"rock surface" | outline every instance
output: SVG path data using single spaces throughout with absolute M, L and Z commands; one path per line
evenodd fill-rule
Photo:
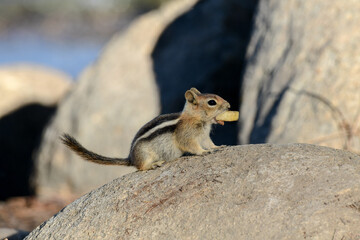
M 184 157 L 155 170 L 132 173 L 117 179 L 81 197 L 30 233 L 27 239 L 209 239 L 357 239 L 360 235 L 360 156 L 346 151 L 304 144 L 269 145 L 247 145 L 225 148 L 215 153 L 204 156 Z
M 5 66 L 0 68 L 0 150 L 1 154 L 0 161 L 0 200 L 13 196 L 17 196 L 28 195 L 32 193 L 32 188 L 30 182 L 31 175 L 33 170 L 34 154 L 39 145 L 43 130 L 55 112 L 57 103 L 63 98 L 70 88 L 71 84 L 70 78 L 66 75 L 58 71 L 44 67 L 28 65 L 16 65 L 12 66 Z
M 336 0 L 332 1 L 321 0 L 309 1 L 294 0 L 290 1 L 263 0 L 259 2 L 259 7 L 255 20 L 255 24 L 247 55 L 247 65 L 243 81 L 242 100 L 239 137 L 240 143 L 282 143 L 297 142 L 312 143 L 351 150 L 355 152 L 360 152 L 359 130 L 360 116 L 360 57 L 360 33 L 357 29 L 360 21 L 360 2 L 355 0 L 347 1 Z
M 71 134 L 79 140 L 84 146 L 103 155 L 124 157 L 128 155 L 132 139 L 139 128 L 154 117 L 159 114 L 160 110 L 158 92 L 152 68 L 151 52 L 160 34 L 167 25 L 177 17 L 192 6 L 194 0 L 181 0 L 170 3 L 156 11 L 146 14 L 135 21 L 124 34 L 120 34 L 114 37 L 105 48 L 100 58 L 82 74 L 75 88 L 68 97 L 60 106 L 52 124 L 47 128 L 37 159 L 37 174 L 35 178 L 36 191 L 40 196 L 82 194 L 115 178 L 129 172 L 131 168 L 99 165 L 80 160 L 77 156 L 66 149 L 59 140 L 59 136 L 64 132 Z
M 167 27 L 161 35 L 152 54 L 156 79 L 159 87 L 162 113 L 176 112 L 181 111 L 184 103 L 184 92 L 192 87 L 198 88 L 201 92 L 214 93 L 220 95 L 230 103 L 233 109 L 239 109 L 239 100 L 240 76 L 243 70 L 245 53 L 251 31 L 253 13 L 256 7 L 257 0 L 206 0 L 197 2 L 193 8 L 178 18 Z M 237 144 L 237 125 L 228 124 L 214 132 L 214 140 L 218 145 L 225 144 Z

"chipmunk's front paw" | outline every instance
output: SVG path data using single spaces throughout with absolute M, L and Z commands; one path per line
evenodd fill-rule
M 226 145 L 222 145 L 218 146 L 214 146 L 213 149 L 221 149 L 226 147 Z
M 205 152 L 201 155 L 206 155 L 211 153 L 215 150 L 212 149 L 211 149 L 204 151 Z
M 214 146 L 216 147 L 212 148 L 212 152 L 217 152 L 225 148 L 227 146 L 225 145 L 221 145 L 219 146 Z
M 210 154 L 213 150 L 211 149 L 207 150 L 204 150 L 196 154 L 197 155 L 201 155 L 201 156 Z
M 219 149 L 223 149 L 227 147 L 227 145 L 221 145 L 220 144 Z

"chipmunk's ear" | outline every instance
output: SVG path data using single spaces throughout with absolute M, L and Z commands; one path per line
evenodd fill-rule
M 197 95 L 201 95 L 201 92 L 197 90 L 197 89 L 193 87 L 193 88 L 190 89 L 190 91 L 191 91 Z
M 198 94 L 197 93 L 193 91 L 193 88 L 191 89 L 187 91 L 186 90 L 185 96 L 186 100 L 190 103 L 196 105 L 197 105 L 197 98 Z M 197 91 L 196 88 L 195 90 Z

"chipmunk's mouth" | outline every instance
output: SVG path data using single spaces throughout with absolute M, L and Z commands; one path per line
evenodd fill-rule
M 218 120 L 217 121 L 216 117 L 214 117 L 213 120 L 215 124 L 217 124 L 224 125 L 224 121 Z
M 219 124 L 223 126 L 224 125 L 224 121 L 222 120 L 218 120 L 216 119 L 218 115 L 219 115 L 227 111 L 229 111 L 227 110 L 229 109 L 225 110 L 216 115 L 213 119 L 214 123 L 215 124 Z
M 224 121 L 216 120 L 217 123 L 221 125 L 224 125 Z

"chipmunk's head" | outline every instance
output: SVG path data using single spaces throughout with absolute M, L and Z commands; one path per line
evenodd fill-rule
M 199 120 L 216 124 L 224 125 L 224 121 L 219 121 L 215 119 L 216 116 L 230 109 L 230 104 L 225 100 L 219 96 L 214 94 L 203 94 L 195 88 L 191 88 L 191 89 L 185 92 L 186 103 L 184 109 L 184 113 L 185 113 L 194 117 L 199 118 Z

